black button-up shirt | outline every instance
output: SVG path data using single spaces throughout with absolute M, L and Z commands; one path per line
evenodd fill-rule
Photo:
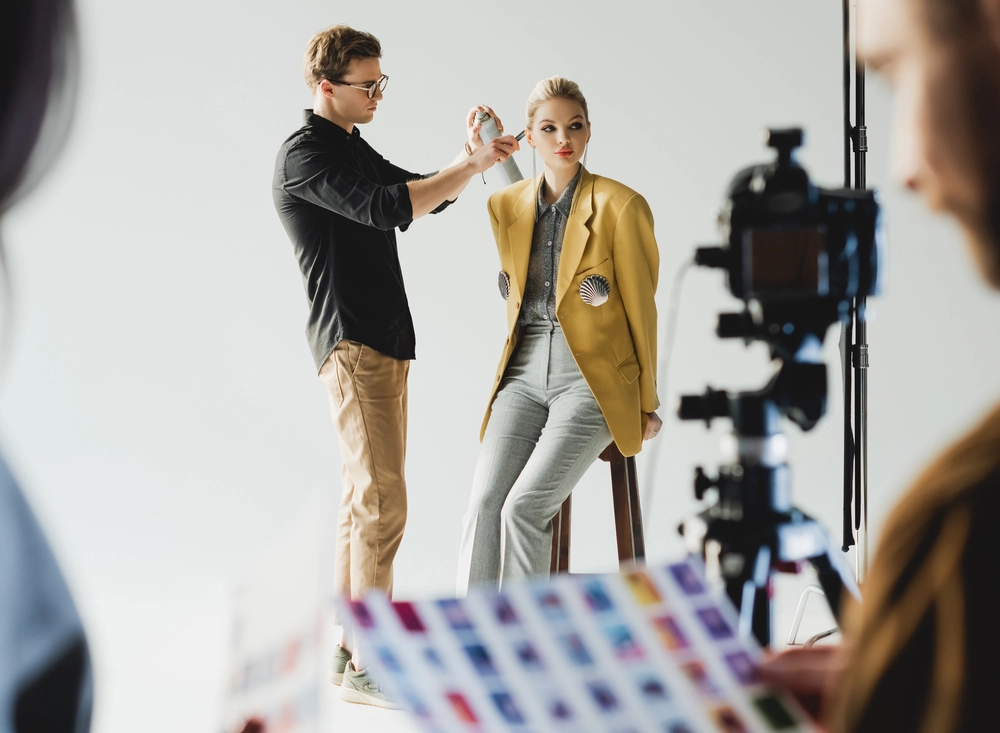
M 394 229 L 406 230 L 412 220 L 412 208 L 406 182 L 426 177 L 390 164 L 361 138 L 357 125 L 351 133 L 306 109 L 303 126 L 284 142 L 277 157 L 273 182 L 273 198 L 279 217 L 292 243 L 301 270 L 309 304 L 306 333 L 318 370 L 343 338 L 357 341 L 399 360 L 415 358 L 415 333 L 406 297 Z M 434 213 L 448 206 L 447 200 Z

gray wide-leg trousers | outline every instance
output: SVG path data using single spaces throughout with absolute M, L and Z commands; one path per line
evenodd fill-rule
M 464 595 L 470 584 L 490 583 L 495 586 L 511 579 L 548 574 L 551 554 L 552 519 L 585 472 L 612 440 L 610 432 L 594 396 L 574 360 L 558 323 L 543 326 L 533 325 L 522 328 L 521 342 L 509 363 L 494 403 L 475 470 L 471 500 L 465 517 L 458 573 L 458 593 Z

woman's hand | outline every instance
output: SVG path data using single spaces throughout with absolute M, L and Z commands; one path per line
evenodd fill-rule
M 662 421 L 655 412 L 653 412 L 648 414 L 648 418 L 645 431 L 643 437 L 644 441 L 649 440 L 657 435 L 662 427 Z
M 480 135 L 481 124 L 476 119 L 477 113 L 482 112 L 488 113 L 494 120 L 500 133 L 503 134 L 503 126 L 501 121 L 496 115 L 491 108 L 485 105 L 478 105 L 470 110 L 467 117 L 467 128 L 469 144 L 473 151 L 477 151 L 484 145 Z
M 818 720 L 824 696 L 834 689 L 837 681 L 847 662 L 847 654 L 844 648 L 838 645 L 825 645 L 793 649 L 771 656 L 762 664 L 760 672 L 764 680 L 790 692 L 805 709 Z

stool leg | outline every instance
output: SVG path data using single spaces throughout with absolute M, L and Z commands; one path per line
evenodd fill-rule
M 560 553 L 560 531 L 562 515 L 561 510 L 552 518 L 552 540 L 550 560 L 550 574 L 556 574 L 558 571 L 558 564 Z
M 569 565 L 571 514 L 571 494 L 566 499 L 553 519 L 552 551 L 550 562 L 550 570 L 552 574 L 569 572 Z
M 631 456 L 626 459 L 627 467 L 630 512 L 631 520 L 631 531 L 634 554 L 634 560 L 644 561 L 645 555 L 644 537 L 635 457 Z
M 631 529 L 631 512 L 626 461 L 614 443 L 609 448 L 610 467 L 612 483 L 612 494 L 614 509 L 619 563 L 625 563 L 632 561 L 634 557 Z
M 625 563 L 644 560 L 645 552 L 635 461 L 634 457 L 625 458 L 614 443 L 607 449 L 612 479 L 612 487 L 619 561 Z

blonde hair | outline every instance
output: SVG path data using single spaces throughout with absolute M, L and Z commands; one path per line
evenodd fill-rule
M 303 62 L 303 71 L 306 83 L 310 88 L 314 88 L 324 80 L 339 81 L 347 72 L 352 59 L 381 58 L 381 45 L 377 38 L 371 34 L 363 31 L 358 31 L 345 25 L 335 25 L 314 35 L 307 44 Z
M 566 99 L 577 103 L 582 107 L 584 119 L 589 125 L 589 114 L 586 100 L 579 87 L 575 82 L 558 76 L 554 76 L 538 82 L 529 96 L 526 107 L 527 130 L 531 128 L 538 108 L 542 103 L 554 99 Z

